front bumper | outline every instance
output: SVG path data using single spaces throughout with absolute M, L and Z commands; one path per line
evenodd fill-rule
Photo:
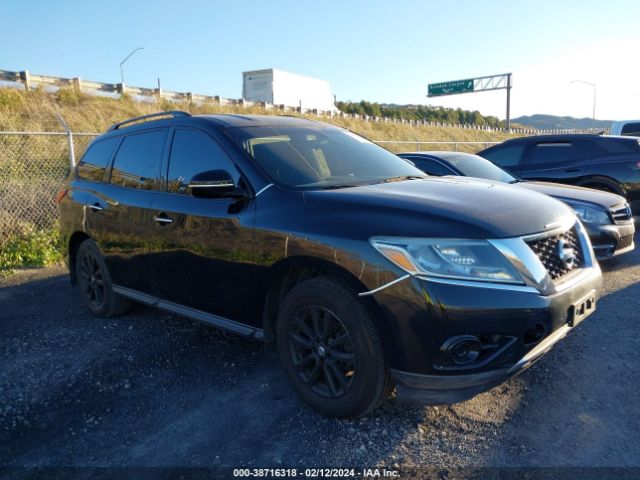
M 467 400 L 502 383 L 511 377 L 517 375 L 531 366 L 554 346 L 559 341 L 563 339 L 572 328 L 568 325 L 563 325 L 543 340 L 511 367 L 487 372 L 453 376 L 431 375 L 421 375 L 391 369 L 391 374 L 397 386 L 397 395 L 399 400 L 405 403 L 417 405 L 446 404 L 456 403 Z
M 466 400 L 501 383 L 531 366 L 574 328 L 572 318 L 574 305 L 582 299 L 591 296 L 598 299 L 602 286 L 602 277 L 597 264 L 584 270 L 576 281 L 558 292 L 547 296 L 527 291 L 515 291 L 453 285 L 412 278 L 413 290 L 420 290 L 422 299 L 427 303 L 427 309 L 405 296 L 404 301 L 398 302 L 403 282 L 379 293 L 378 298 L 384 309 L 394 316 L 397 329 L 390 338 L 395 346 L 391 372 L 397 386 L 398 400 L 414 404 L 448 404 Z M 457 335 L 472 335 L 482 338 L 496 334 L 512 339 L 510 344 L 487 361 L 462 367 L 442 366 L 442 347 L 448 339 Z M 534 342 L 527 341 L 527 332 L 540 327 L 545 334 Z
M 635 227 L 633 222 L 625 224 L 596 225 L 588 224 L 584 224 L 586 230 L 592 244 L 594 252 L 598 260 L 602 260 L 616 256 L 625 253 L 634 249 L 634 239 Z

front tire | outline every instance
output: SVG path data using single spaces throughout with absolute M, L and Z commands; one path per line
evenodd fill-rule
M 75 259 L 76 277 L 83 297 L 87 306 L 93 315 L 100 317 L 111 317 L 125 312 L 130 306 L 129 300 L 114 292 L 112 286 L 110 275 L 106 265 L 97 245 L 93 240 L 87 239 L 78 248 Z
M 294 287 L 285 297 L 279 310 L 276 331 L 279 357 L 289 380 L 297 393 L 305 402 L 323 414 L 332 417 L 350 418 L 365 415 L 377 407 L 387 396 L 391 385 L 383 349 L 379 334 L 368 312 L 353 292 L 340 283 L 328 277 L 320 277 L 305 281 Z

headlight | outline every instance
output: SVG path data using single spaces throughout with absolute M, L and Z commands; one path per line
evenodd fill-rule
M 608 212 L 600 208 L 581 203 L 565 202 L 571 207 L 582 222 L 589 224 L 602 225 L 611 223 Z
M 371 244 L 384 256 L 398 266 L 409 273 L 456 279 L 499 283 L 524 284 L 522 278 L 511 263 L 494 247 L 488 242 L 483 240 L 383 238 L 379 237 L 370 239 Z

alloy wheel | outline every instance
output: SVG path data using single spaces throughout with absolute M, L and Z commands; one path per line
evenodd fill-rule
M 92 307 L 99 308 L 103 305 L 106 294 L 106 289 L 104 279 L 104 274 L 95 256 L 87 252 L 82 258 L 80 265 L 80 273 L 83 292 Z
M 295 370 L 301 380 L 319 395 L 328 398 L 336 398 L 345 395 L 353 383 L 355 375 L 356 356 L 353 342 L 347 330 L 337 316 L 329 310 L 319 305 L 312 305 L 301 308 L 294 316 L 289 333 L 289 350 L 291 354 Z

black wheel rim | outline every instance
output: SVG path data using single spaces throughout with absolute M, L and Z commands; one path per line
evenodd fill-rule
M 346 394 L 352 386 L 355 376 L 356 357 L 353 342 L 347 330 L 337 316 L 329 310 L 320 306 L 314 305 L 304 307 L 297 312 L 293 319 L 289 333 L 289 348 L 295 370 L 301 380 L 318 395 L 328 398 L 337 398 Z
M 90 253 L 86 253 L 82 258 L 80 262 L 80 276 L 84 294 L 89 304 L 94 307 L 99 308 L 103 305 L 106 293 L 104 281 L 104 274 L 95 256 Z

